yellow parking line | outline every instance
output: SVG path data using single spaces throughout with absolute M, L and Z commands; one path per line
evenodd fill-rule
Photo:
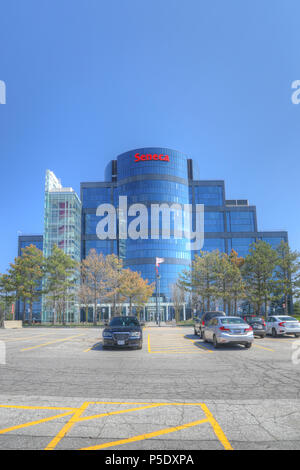
M 159 404 L 149 404 L 149 405 L 141 407 L 137 407 L 123 410 L 119 410 L 111 412 L 108 412 L 96 415 L 89 416 L 83 417 L 78 419 L 78 422 L 86 421 L 90 420 L 107 416 L 122 414 L 145 409 L 157 407 L 162 406 Z
M 203 404 L 202 402 L 201 407 L 204 412 L 214 431 L 217 437 L 222 444 L 226 450 L 233 450 L 233 449 L 226 436 L 221 427 L 212 414 L 208 408 L 204 403 Z
M 75 411 L 79 408 L 67 407 L 61 407 L 41 406 L 33 406 L 13 405 L 0 405 L 0 408 L 7 408 L 31 410 L 64 410 Z
M 253 345 L 253 346 L 259 348 L 270 351 L 271 352 L 275 352 L 273 349 L 267 348 L 260 345 L 254 344 Z
M 74 338 L 81 336 L 86 334 L 87 333 L 82 333 L 82 334 L 71 336 L 66 338 L 60 339 L 53 341 L 45 343 L 39 345 L 21 349 L 20 351 L 25 351 L 38 348 L 52 344 L 60 342 L 67 341 Z
M 140 435 L 134 436 L 130 438 L 110 442 L 102 444 L 80 449 L 83 450 L 96 450 L 111 447 L 144 440 L 170 433 L 175 432 L 195 426 L 209 421 L 206 419 L 200 420 L 184 424 L 180 426 L 168 428 L 153 432 Z
M 50 443 L 49 443 L 45 449 L 46 450 L 53 450 L 61 440 L 73 426 L 78 420 L 78 419 L 88 406 L 90 402 L 84 402 L 82 406 L 74 413 L 70 419 L 63 427 Z
M 83 351 L 84 352 L 90 352 L 88 351 L 92 350 L 102 343 L 102 341 L 99 342 L 95 344 L 91 347 Z
M 151 354 L 197 354 L 201 353 L 205 354 L 210 351 L 199 350 L 197 351 L 151 351 Z
M 14 430 L 20 429 L 35 425 L 53 420 L 69 415 L 73 413 L 72 411 L 68 411 L 68 412 L 53 416 L 45 418 L 35 421 L 25 423 L 18 425 L 13 426 L 5 429 L 0 430 L 0 434 L 4 434 Z
M 37 338 L 37 339 L 42 337 L 49 336 L 48 334 L 45 334 L 41 335 L 28 337 L 22 338 L 24 337 L 11 339 L 0 338 L 0 340 L 6 342 L 6 343 L 11 342 L 22 341 L 26 341 L 28 340 Z
M 148 334 L 148 352 L 151 353 L 150 340 L 150 334 Z

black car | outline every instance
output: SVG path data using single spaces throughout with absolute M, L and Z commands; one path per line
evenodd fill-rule
M 132 316 L 121 316 L 112 318 L 108 326 L 104 329 L 102 334 L 103 338 L 103 349 L 110 347 L 115 347 L 122 348 L 131 347 L 139 349 L 142 349 L 143 339 L 142 329 L 143 323 L 140 323 L 136 317 Z
M 222 311 L 207 311 L 200 317 L 195 321 L 194 326 L 194 335 L 199 335 L 202 339 L 203 335 L 203 328 L 212 318 L 220 316 L 226 316 L 226 313 Z
M 258 316 L 252 315 L 245 315 L 247 316 L 243 316 L 244 321 L 245 321 L 252 327 L 254 335 L 263 338 L 266 336 L 266 324 L 263 318 Z

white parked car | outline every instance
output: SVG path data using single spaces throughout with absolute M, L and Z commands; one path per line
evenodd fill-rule
M 274 337 L 286 334 L 292 334 L 296 337 L 300 337 L 300 322 L 295 318 L 285 315 L 274 315 L 269 317 L 266 321 L 266 330 L 267 334 L 271 334 Z

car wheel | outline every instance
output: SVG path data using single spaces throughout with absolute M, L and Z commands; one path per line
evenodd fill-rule
M 272 337 L 275 337 L 273 338 L 277 337 L 277 333 L 275 328 L 272 328 Z
M 194 335 L 196 335 L 197 337 L 198 334 L 196 329 L 194 327 Z
M 300 334 L 296 334 L 294 335 L 296 338 L 300 337 Z
M 143 345 L 142 341 L 138 347 L 139 350 L 141 350 Z
M 219 344 L 218 344 L 216 336 L 214 334 L 213 340 L 213 344 L 215 349 L 219 348 Z
M 202 335 L 202 339 L 204 342 L 208 342 L 205 336 L 205 332 L 203 331 Z
M 245 346 L 245 348 L 249 349 L 250 347 L 251 349 L 252 343 L 246 343 Z

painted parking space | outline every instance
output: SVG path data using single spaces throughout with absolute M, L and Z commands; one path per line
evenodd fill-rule
M 172 444 L 175 435 L 176 441 L 181 439 L 196 442 L 199 438 L 199 448 L 201 448 L 200 441 L 209 442 L 217 449 L 234 450 L 220 425 L 206 403 L 199 402 L 193 403 L 146 402 L 106 401 L 87 401 L 75 406 L 47 406 L 39 405 L 1 404 L 0 437 L 0 446 L 4 436 L 12 435 L 18 442 L 22 442 L 22 436 L 38 441 L 45 450 L 65 449 L 67 448 L 87 450 L 140 448 L 146 440 L 147 446 Z M 51 432 L 53 436 L 49 439 Z
M 180 355 L 189 354 L 208 354 L 212 352 L 211 349 L 201 342 L 197 340 L 191 335 L 186 335 L 182 333 L 182 328 L 170 327 L 171 328 L 166 327 L 162 328 L 149 328 L 147 332 L 147 345 L 148 353 L 153 354 L 182 354 Z

